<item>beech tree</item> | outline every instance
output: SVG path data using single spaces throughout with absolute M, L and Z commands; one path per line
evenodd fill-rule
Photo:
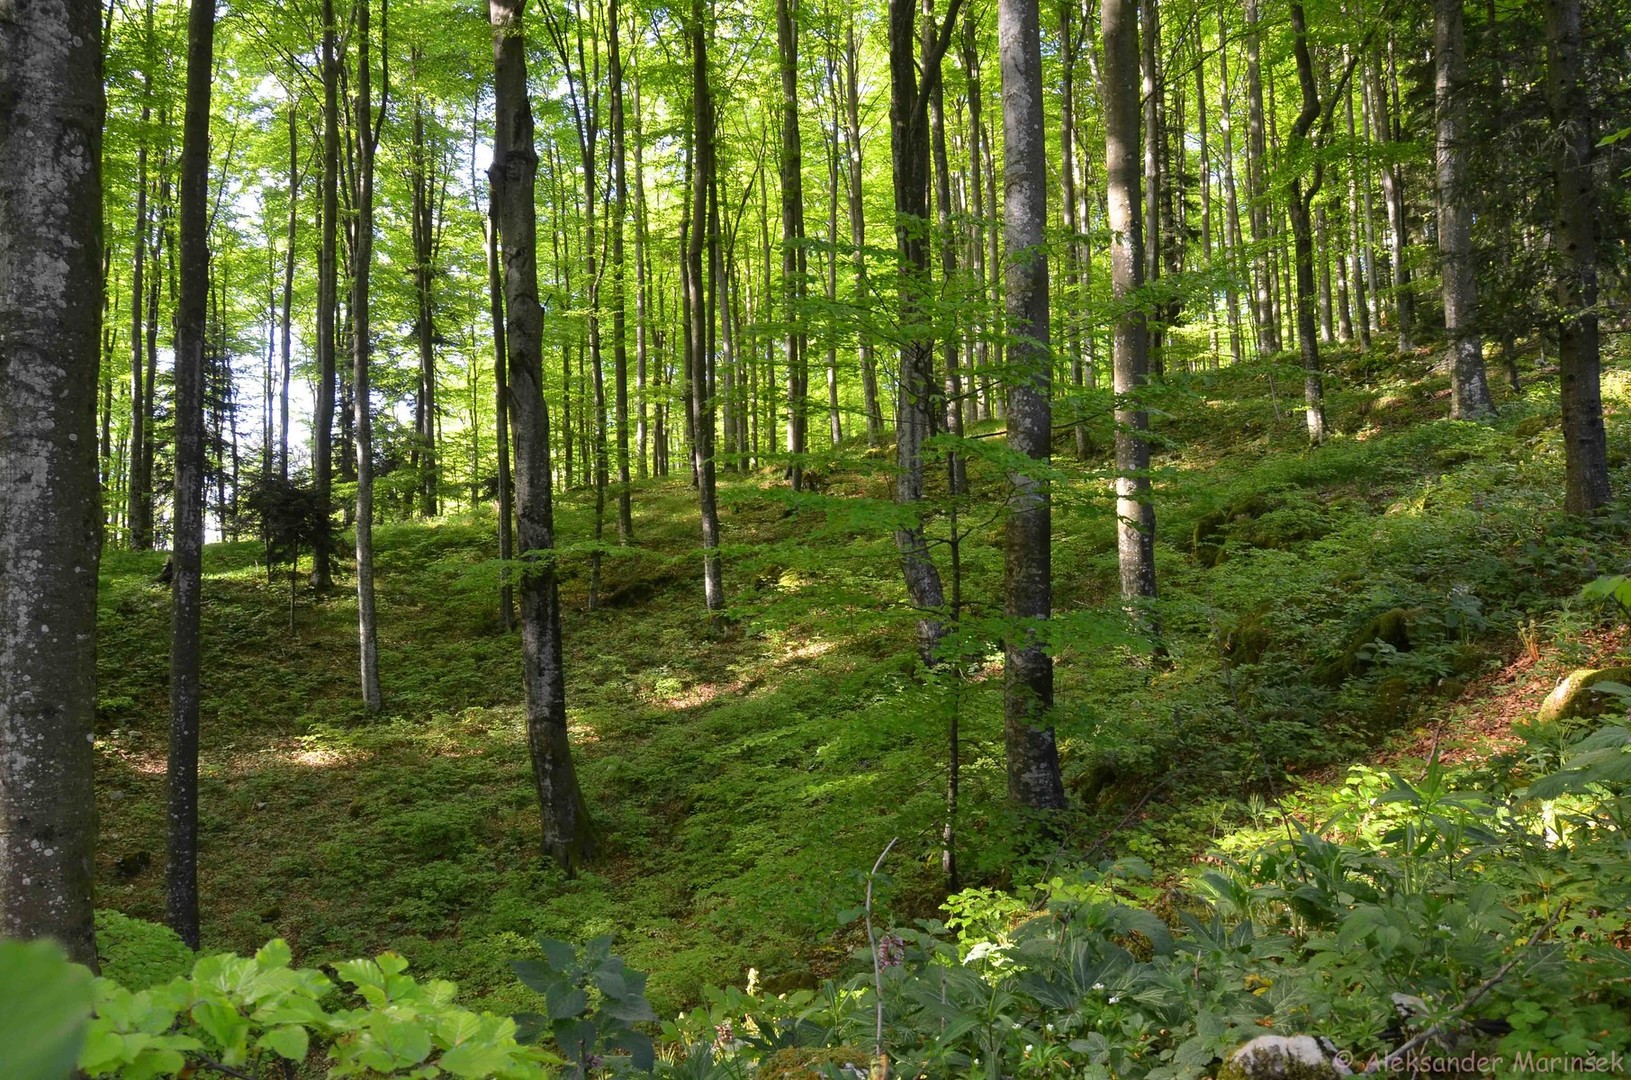
M 215 15 L 214 0 L 192 0 L 189 17 L 185 116 L 183 128 L 179 209 L 181 273 L 176 325 L 175 400 L 176 432 L 170 700 L 171 727 L 167 775 L 169 784 L 166 907 L 170 925 L 191 949 L 199 947 L 198 868 L 198 761 L 200 734 L 201 657 L 201 563 L 203 543 L 205 341 L 210 274 L 207 230 L 211 91 L 213 72 Z
M 95 836 L 94 755 L 96 600 L 102 509 L 97 480 L 96 395 L 102 331 L 102 13 L 99 4 L 80 0 L 28 5 L 0 0 L 0 157 L 9 164 L 0 173 L 0 667 L 0 936 L 56 938 L 81 963 L 96 965 L 92 905 Z
M 1044 237 L 1048 199 L 1038 0 L 1001 0 L 997 11 L 1003 94 L 1005 267 L 1010 379 L 1007 410 L 1009 449 L 1046 469 L 1050 460 L 1052 432 L 1048 261 Z M 1053 704 L 1053 664 L 1036 623 L 1051 615 L 1051 516 L 1047 480 L 1012 469 L 1005 569 L 1005 615 L 1016 623 L 1008 628 L 1005 653 L 1005 720 L 1009 798 L 1024 807 L 1039 810 L 1062 809 L 1065 803 L 1057 747 L 1048 714 Z
M 596 846 L 571 755 L 567 730 L 559 589 L 552 554 L 554 543 L 548 420 L 542 389 L 542 316 L 537 284 L 535 182 L 537 167 L 533 118 L 528 91 L 522 0 L 490 0 L 495 72 L 495 143 L 489 180 L 502 251 L 505 297 L 506 347 L 517 448 L 516 472 L 518 535 L 523 560 L 519 588 L 527 736 L 535 791 L 540 807 L 543 851 L 569 872 L 592 856 Z

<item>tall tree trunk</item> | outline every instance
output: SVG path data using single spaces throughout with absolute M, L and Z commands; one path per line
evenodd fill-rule
M 103 194 L 100 171 L 103 122 L 101 6 L 90 0 L 22 8 L 8 3 L 0 20 L 0 94 L 8 117 L 0 127 L 0 268 L 0 511 L 0 767 L 0 937 L 57 938 L 75 960 L 96 968 L 93 903 L 95 826 L 94 753 L 96 595 L 102 510 L 96 475 L 95 400 L 99 356 Z
M 899 363 L 896 501 L 915 515 L 911 523 L 895 530 L 908 596 L 919 614 L 919 646 L 925 662 L 931 662 L 944 630 L 945 595 L 938 571 L 930 554 L 921 515 L 925 472 L 923 444 L 934 432 L 942 394 L 935 371 L 934 340 L 927 326 L 929 289 L 929 194 L 930 164 L 929 99 L 940 79 L 940 63 L 952 33 L 960 0 L 951 0 L 945 22 L 923 56 L 919 83 L 917 5 L 911 0 L 889 0 L 888 26 L 891 91 L 890 113 L 897 245 L 900 254 L 899 315 L 904 331 Z
M 1565 508 L 1572 514 L 1590 514 L 1610 499 L 1600 381 L 1600 359 L 1597 296 L 1595 194 L 1591 169 L 1593 148 L 1592 109 L 1580 82 L 1582 26 L 1579 0 L 1548 0 L 1546 11 L 1547 45 L 1547 91 L 1555 144 L 1553 168 L 1555 208 L 1552 242 L 1558 264 L 1556 291 L 1560 391 L 1566 460 Z
M 1081 271 L 1083 249 L 1080 238 L 1084 229 L 1078 211 L 1075 148 L 1076 109 L 1075 70 L 1078 33 L 1072 18 L 1078 0 L 1060 0 L 1058 5 L 1060 52 L 1060 198 L 1063 222 L 1067 236 L 1064 252 L 1064 309 L 1068 314 L 1064 330 L 1065 349 L 1070 358 L 1072 383 L 1077 397 L 1070 410 L 1078 415 L 1078 421 L 1073 427 L 1076 458 L 1085 460 L 1089 449 L 1087 425 L 1080 421 L 1082 388 L 1085 382 L 1085 365 L 1082 353 L 1081 323 L 1076 311 L 1085 305 L 1081 289 Z
M 863 190 L 863 168 L 858 86 L 859 50 L 852 9 L 847 20 L 844 59 L 844 74 L 848 195 L 849 216 L 856 283 L 856 307 L 863 310 L 867 309 L 869 288 L 866 268 L 865 245 L 866 241 Z M 884 431 L 872 337 L 863 326 L 859 333 L 858 356 L 862 382 L 863 406 L 866 417 L 868 445 L 875 447 L 882 445 Z
M 1308 179 L 1296 174 L 1288 183 L 1287 196 L 1295 250 L 1295 286 L 1296 330 L 1305 379 L 1305 416 L 1310 443 L 1320 445 L 1325 439 L 1323 384 L 1316 309 L 1317 299 L 1314 266 L 1314 240 L 1311 204 L 1323 181 L 1323 168 L 1316 160 Z M 1289 4 L 1302 107 L 1291 132 L 1291 151 L 1298 154 L 1300 147 L 1312 147 L 1311 129 L 1322 113 L 1308 44 L 1304 9 L 1301 0 L 1292 0 Z
M 687 331 L 694 470 L 697 476 L 704 557 L 705 606 L 710 613 L 724 609 L 716 488 L 715 437 L 715 403 L 709 363 L 713 344 L 712 309 L 706 294 L 704 276 L 704 251 L 711 274 L 717 247 L 717 234 L 710 226 L 710 196 L 715 174 L 715 116 L 709 69 L 706 0 L 691 0 L 690 21 L 694 138 L 690 228 L 686 246 L 687 284 Z M 800 477 L 795 473 L 795 490 Z
M 974 280 L 981 303 L 975 306 L 977 310 L 984 308 L 983 298 L 988 295 L 988 258 L 987 235 L 993 230 L 987 219 L 986 187 L 982 181 L 986 134 L 982 120 L 983 96 L 976 29 L 973 20 L 965 20 L 961 33 L 960 48 L 962 64 L 968 85 L 967 98 L 969 109 L 969 165 L 968 182 L 973 198 L 973 219 L 970 242 Z M 986 388 L 992 361 L 990 335 L 985 319 L 980 317 L 970 329 L 974 339 L 974 372 L 968 391 L 974 399 L 976 420 L 989 418 L 989 398 Z M 988 210 L 993 216 L 997 208 L 993 204 Z
M 490 191 L 487 231 L 487 263 L 489 278 L 489 302 L 494 351 L 496 434 L 498 462 L 497 490 L 499 559 L 503 565 L 500 595 L 501 617 L 504 628 L 509 631 L 515 624 L 513 573 L 510 563 L 513 558 L 514 518 L 511 466 L 511 437 L 509 421 L 511 406 L 506 349 L 504 304 L 504 274 L 499 261 L 498 244 L 499 225 L 495 191 Z
M 298 196 L 301 177 L 298 160 L 297 129 L 297 99 L 291 97 L 288 108 L 288 130 L 290 145 L 289 172 L 289 199 L 286 246 L 284 257 L 280 334 L 281 364 L 278 397 L 279 427 L 277 453 L 280 478 L 287 481 L 289 473 L 289 397 L 292 372 L 292 315 L 295 250 L 300 209 Z
M 1414 296 L 1410 288 L 1411 277 L 1406 255 L 1408 236 L 1402 164 L 1390 160 L 1381 168 L 1381 179 L 1389 224 L 1392 282 L 1399 350 L 1406 353 L 1413 348 L 1414 320 Z M 1376 139 L 1386 148 L 1398 142 L 1391 119 L 1382 80 L 1382 63 L 1379 51 L 1373 48 L 1370 62 L 1367 66 L 1370 114 Z
M 647 213 L 645 197 L 641 101 L 639 81 L 637 76 L 633 83 L 635 243 L 636 281 L 636 440 L 637 474 L 642 481 L 648 477 L 648 371 L 651 331 L 651 312 L 647 233 Z
M 1247 266 L 1242 256 L 1243 246 L 1235 171 L 1233 134 L 1235 125 L 1231 118 L 1234 108 L 1234 101 L 1231 95 L 1228 70 L 1228 38 L 1224 9 L 1220 7 L 1220 42 L 1219 51 L 1221 106 L 1226 122 L 1223 128 L 1223 170 L 1227 220 L 1226 235 L 1230 269 L 1226 290 L 1232 361 L 1237 364 L 1242 361 L 1243 349 L 1238 280 Z
M 321 72 L 324 98 L 323 163 L 321 181 L 321 235 L 318 272 L 316 350 L 319 369 L 313 425 L 314 451 L 314 484 L 319 505 L 328 513 L 332 502 L 332 454 L 337 362 L 336 335 L 336 313 L 338 286 L 339 101 L 338 97 L 339 65 L 333 0 L 322 0 Z M 324 592 L 332 587 L 332 554 L 330 544 L 325 538 L 313 546 L 312 586 Z
M 528 97 L 521 0 L 490 0 L 489 9 L 494 32 L 495 82 L 495 157 L 489 176 L 502 244 L 505 283 L 506 333 L 517 444 L 517 493 L 520 546 L 527 566 L 519 581 L 527 739 L 541 818 L 543 851 L 570 874 L 594 852 L 593 835 L 572 760 L 568 738 L 558 585 L 552 557 L 542 554 L 554 548 L 547 408 L 542 397 L 542 310 L 538 300 L 534 189 L 537 167 L 533 120 Z
M 168 854 L 165 876 L 167 922 L 190 948 L 199 948 L 198 861 L 198 765 L 201 657 L 200 598 L 203 522 L 205 338 L 209 283 L 208 221 L 209 131 L 215 13 L 214 0 L 195 0 L 190 7 L 179 207 L 181 270 L 175 349 L 175 484 L 170 685 L 170 739 L 168 759 Z
M 837 354 L 837 330 L 834 316 L 837 294 L 838 237 L 837 232 L 839 197 L 840 112 L 838 86 L 836 44 L 829 41 L 826 53 L 826 93 L 830 106 L 830 128 L 827 141 L 828 187 L 828 204 L 826 268 L 826 289 L 827 313 L 823 319 L 826 342 L 826 375 L 830 442 L 835 451 L 843 440 L 839 396 Z
M 944 119 L 943 84 L 936 82 L 930 95 L 929 112 L 938 249 L 941 269 L 941 290 L 943 297 L 955 295 L 958 269 L 952 223 L 950 172 Z M 955 310 L 942 334 L 943 422 L 948 433 L 961 438 L 964 433 L 959 353 L 962 323 Z M 951 496 L 960 496 L 966 490 L 966 465 L 961 454 L 949 453 L 947 462 Z M 934 24 L 931 0 L 926 0 L 924 14 L 925 47 L 932 45 Z
M 613 178 L 611 237 L 613 273 L 613 336 L 618 517 L 618 541 L 626 546 L 633 540 L 629 435 L 629 409 L 625 269 L 625 220 L 627 209 L 626 157 L 623 79 L 618 0 L 610 0 L 607 15 L 609 38 L 609 74 Z
M 1247 165 L 1248 213 L 1253 249 L 1255 313 L 1259 357 L 1278 353 L 1282 347 L 1279 324 L 1274 311 L 1271 256 L 1267 249 L 1269 237 L 1269 214 L 1266 176 L 1267 162 L 1263 95 L 1259 53 L 1259 23 L 1258 0 L 1245 0 L 1245 15 L 1247 30 L 1247 90 L 1248 124 Z
M 785 362 L 787 377 L 789 478 L 793 491 L 802 490 L 803 464 L 801 457 L 807 452 L 808 378 L 803 304 L 807 266 L 803 212 L 802 157 L 798 99 L 798 33 L 796 0 L 776 0 L 776 22 L 781 91 L 781 124 L 782 140 L 780 160 L 783 253 L 782 266 L 783 319 L 785 323 Z
M 1435 80 L 1437 181 L 1439 188 L 1438 211 L 1438 239 L 1442 269 L 1442 288 L 1452 385 L 1451 416 L 1462 419 L 1484 418 L 1494 414 L 1478 328 L 1475 267 L 1472 262 L 1470 230 L 1472 216 L 1466 173 L 1466 66 L 1462 0 L 1435 0 Z
M 151 477 L 143 467 L 147 458 L 142 451 L 150 438 L 153 394 L 150 380 L 144 379 L 143 321 L 144 317 L 144 261 L 149 245 L 148 190 L 148 126 L 151 114 L 152 69 L 156 66 L 153 59 L 154 3 L 148 0 L 145 27 L 143 88 L 137 161 L 136 220 L 133 250 L 131 366 L 131 443 L 138 451 L 131 454 L 126 513 L 128 546 L 133 550 L 150 550 L 152 546 L 152 506 Z M 159 276 L 155 265 L 153 277 Z
M 352 292 L 350 316 L 353 334 L 352 392 L 356 495 L 355 546 L 361 691 L 365 710 L 371 713 L 381 709 L 374 579 L 373 522 L 373 463 L 372 459 L 370 283 L 373 245 L 374 164 L 379 128 L 374 118 L 371 94 L 372 74 L 370 63 L 370 0 L 358 0 L 356 11 L 357 65 L 356 109 L 353 134 L 356 154 L 354 209 L 356 216 L 352 257 Z M 388 0 L 382 0 L 382 31 L 385 25 Z M 389 87 L 382 88 L 382 106 Z
M 1003 84 L 1004 214 L 1006 245 L 1006 313 L 1012 336 L 1009 347 L 1008 448 L 1017 458 L 1035 461 L 1038 471 L 1047 471 L 1051 448 L 1049 285 L 1045 240 L 1048 183 L 1038 0 L 999 0 L 998 35 Z M 1061 810 L 1065 804 L 1057 747 L 1050 714 L 1053 703 L 1053 664 L 1045 646 L 1043 625 L 1051 613 L 1051 510 L 1047 480 L 1011 466 L 1009 512 L 1006 529 L 1005 614 L 1010 621 L 1005 633 L 1005 735 L 1009 799 L 1028 810 Z
M 423 95 L 416 91 L 413 109 L 411 191 L 411 231 L 414 253 L 414 279 L 417 310 L 415 329 L 419 363 L 416 420 L 420 513 L 429 518 L 439 513 L 438 500 L 439 479 L 436 419 L 438 414 L 433 285 L 436 255 L 437 171 L 426 142 Z M 416 70 L 421 59 L 416 46 L 412 56 Z
M 1163 85 L 1160 67 L 1160 26 L 1156 0 L 1139 0 L 1139 37 L 1143 136 L 1142 143 L 1144 214 L 1144 267 L 1147 281 L 1154 282 L 1162 276 L 1161 248 L 1162 220 L 1160 209 L 1163 183 L 1162 156 Z M 1153 307 L 1151 321 L 1147 325 L 1149 363 L 1152 374 L 1159 379 L 1164 375 L 1164 303 Z
M 1104 45 L 1103 92 L 1106 157 L 1107 206 L 1111 239 L 1110 258 L 1113 296 L 1122 305 L 1143 285 L 1143 256 L 1139 160 L 1139 51 L 1134 0 L 1102 0 L 1100 21 Z M 1148 414 L 1137 399 L 1148 378 L 1147 328 L 1144 311 L 1126 305 L 1116 321 L 1113 343 L 1113 379 L 1116 398 L 1116 512 L 1121 594 L 1129 602 L 1156 596 L 1154 551 L 1155 515 L 1150 496 Z

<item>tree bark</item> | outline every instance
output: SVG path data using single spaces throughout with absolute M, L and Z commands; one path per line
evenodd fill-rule
M 782 263 L 782 286 L 788 413 L 787 448 L 790 458 L 788 473 L 792 491 L 802 490 L 803 466 L 802 457 L 807 451 L 808 392 L 807 345 L 803 331 L 803 303 L 807 265 L 804 240 L 801 140 L 798 101 L 798 30 L 794 6 L 797 0 L 776 0 L 776 22 L 781 92 L 781 125 L 782 139 L 780 165 L 783 252 Z
M 1579 0 L 1548 0 L 1546 11 L 1547 45 L 1547 91 L 1555 144 L 1553 168 L 1555 211 L 1552 242 L 1558 264 L 1556 271 L 1557 329 L 1563 428 L 1566 459 L 1565 508 L 1572 514 L 1588 515 L 1608 502 L 1610 495 L 1600 381 L 1601 369 L 1597 304 L 1595 193 L 1591 169 L 1594 143 L 1589 102 L 1580 82 L 1582 28 Z
M 514 576 L 510 563 L 514 556 L 514 516 L 511 461 L 511 436 L 509 420 L 511 409 L 505 334 L 504 285 L 498 250 L 498 210 L 494 192 L 490 192 L 487 232 L 487 262 L 489 278 L 489 302 L 494 351 L 496 432 L 498 463 L 497 492 L 499 557 L 502 564 L 500 599 L 502 625 L 508 631 L 515 625 Z
M 697 476 L 704 557 L 704 588 L 706 609 L 711 613 L 724 609 L 716 488 L 715 435 L 715 404 L 710 361 L 713 344 L 713 310 L 703 276 L 705 250 L 710 277 L 717 257 L 717 232 L 711 227 L 710 198 L 715 172 L 715 118 L 707 49 L 708 37 L 706 0 L 692 0 L 690 24 L 694 134 L 690 232 L 687 238 L 687 340 L 689 344 L 691 417 L 693 426 L 693 464 Z M 800 477 L 795 473 L 795 491 Z M 790 389 L 790 401 L 796 397 Z
M 335 332 L 338 279 L 339 102 L 338 98 L 339 66 L 333 0 L 322 0 L 321 74 L 324 98 L 323 163 L 321 181 L 321 235 L 318 272 L 316 348 L 318 375 L 313 424 L 313 477 L 318 501 L 327 513 L 332 503 L 332 468 L 333 424 L 337 365 Z M 332 555 L 329 542 L 322 538 L 313 548 L 312 585 L 322 592 L 332 588 Z
M 1294 245 L 1296 331 L 1305 379 L 1304 393 L 1307 430 L 1311 444 L 1318 446 L 1325 440 L 1323 385 L 1316 307 L 1317 302 L 1314 266 L 1314 241 L 1311 205 L 1324 175 L 1316 159 L 1309 179 L 1297 174 L 1288 182 L 1287 195 Z M 1304 8 L 1300 0 L 1291 0 L 1290 7 L 1295 56 L 1302 106 L 1291 133 L 1291 150 L 1312 145 L 1311 132 L 1322 111 L 1308 46 Z
M 1465 142 L 1467 125 L 1465 35 L 1461 0 L 1435 0 L 1435 49 L 1436 158 L 1438 187 L 1438 240 L 1442 269 L 1442 287 L 1452 391 L 1451 416 L 1460 419 L 1480 419 L 1495 415 L 1488 383 L 1477 319 L 1476 277 L 1472 258 L 1470 232 L 1472 213 L 1467 187 Z
M 1258 0 L 1245 0 L 1245 16 L 1247 28 L 1247 89 L 1248 123 L 1247 167 L 1248 215 L 1253 252 L 1254 280 L 1254 313 L 1257 330 L 1259 357 L 1281 352 L 1282 343 L 1278 321 L 1274 311 L 1271 258 L 1266 246 L 1269 236 L 1269 217 L 1266 175 L 1266 144 L 1258 27 Z
M 75 960 L 96 968 L 92 905 L 95 836 L 94 753 L 96 597 L 102 510 L 96 471 L 95 402 L 101 329 L 102 189 L 100 169 L 103 120 L 101 7 L 89 0 L 21 5 L 0 0 L 0 97 L 7 116 L 0 130 L 0 296 L 0 937 L 57 938 Z
M 491 0 L 489 10 L 494 32 L 495 84 L 495 157 L 489 176 L 501 239 L 505 275 L 506 340 L 517 443 L 517 495 L 520 545 L 525 563 L 519 587 L 527 736 L 535 790 L 540 806 L 543 851 L 570 874 L 594 853 L 593 835 L 572 760 L 568 738 L 559 597 L 554 561 L 548 415 L 542 392 L 542 313 L 537 290 L 535 181 L 537 168 L 533 121 L 527 89 L 522 0 Z
M 1113 297 L 1122 305 L 1144 282 L 1139 160 L 1139 53 L 1134 0 L 1101 0 L 1101 29 L 1104 45 L 1104 121 L 1106 134 L 1107 206 L 1111 238 L 1110 259 Z M 1113 380 L 1116 397 L 1116 512 L 1121 594 L 1129 602 L 1156 596 L 1154 552 L 1155 514 L 1150 497 L 1148 415 L 1137 398 L 1148 378 L 1148 338 L 1144 311 L 1125 305 L 1115 325 L 1113 341 Z
M 889 58 L 891 73 L 890 114 L 897 244 L 900 255 L 899 314 L 903 330 L 899 364 L 896 501 L 916 515 L 911 523 L 897 529 L 895 537 L 909 599 L 919 615 L 918 630 L 920 653 L 929 664 L 944 633 L 943 614 L 945 595 L 940 576 L 929 551 L 920 509 L 924 491 L 924 441 L 934 433 L 942 395 L 936 374 L 933 336 L 926 324 L 929 287 L 929 191 L 930 167 L 929 98 L 940 78 L 940 63 L 955 25 L 960 0 L 950 0 L 946 21 L 924 52 L 921 83 L 917 54 L 917 5 L 911 0 L 890 0 L 888 15 Z
M 371 713 L 380 710 L 381 700 L 378 666 L 377 623 L 374 580 L 373 523 L 373 464 L 372 459 L 370 286 L 373 248 L 374 192 L 374 164 L 379 128 L 373 116 L 371 89 L 369 0 L 359 0 L 356 10 L 358 80 L 354 132 L 356 156 L 354 206 L 356 216 L 352 257 L 352 292 L 350 316 L 353 334 L 352 394 L 356 495 L 355 546 L 361 691 L 365 710 Z
M 1381 179 L 1388 221 L 1394 307 L 1399 352 L 1409 352 L 1413 347 L 1414 321 L 1414 296 L 1410 288 L 1411 275 L 1406 258 L 1408 235 L 1402 165 L 1389 160 L 1381 168 Z M 1367 68 L 1371 122 L 1378 142 L 1387 148 L 1397 142 L 1382 83 L 1380 52 L 1374 48 Z
M 170 685 L 170 739 L 168 761 L 168 855 L 164 879 L 168 923 L 190 948 L 199 948 L 197 781 L 201 661 L 201 557 L 204 534 L 203 508 L 205 335 L 209 285 L 208 221 L 209 131 L 215 11 L 214 0 L 195 0 L 190 9 L 179 205 L 181 273 L 176 325 L 175 380 L 175 482 Z
M 1006 313 L 1010 330 L 1007 440 L 1010 451 L 1046 470 L 1051 454 L 1049 283 L 1045 238 L 1048 183 L 1038 0 L 999 0 L 998 36 L 1003 88 L 1004 214 L 1006 245 Z M 1051 510 L 1047 480 L 1011 467 L 1004 584 L 1006 614 L 1004 700 L 1008 798 L 1028 810 L 1061 810 L 1065 803 L 1056 742 L 1050 714 L 1053 703 L 1053 665 L 1043 641 L 1042 626 L 1051 614 Z
M 613 178 L 612 230 L 614 395 L 619 543 L 626 545 L 633 541 L 631 491 L 628 373 L 625 268 L 625 220 L 628 200 L 627 192 L 624 100 L 618 0 L 610 0 L 607 16 L 609 40 L 609 73 Z
M 856 281 L 856 306 L 864 311 L 867 307 L 869 290 L 865 252 L 866 237 L 863 192 L 863 168 L 858 85 L 859 50 L 852 10 L 847 21 L 843 67 L 844 71 L 848 198 L 850 230 Z M 866 419 L 868 444 L 874 447 L 882 445 L 884 432 L 873 343 L 864 326 L 859 335 L 858 354 Z

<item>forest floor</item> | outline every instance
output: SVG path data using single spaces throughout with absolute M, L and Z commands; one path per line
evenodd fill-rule
M 887 919 L 933 917 L 946 894 L 940 870 L 947 720 L 960 720 L 963 764 L 958 850 L 964 884 L 1017 889 L 1071 864 L 1136 854 L 1171 875 L 1289 791 L 1340 783 L 1350 762 L 1409 769 L 1433 751 L 1471 761 L 1502 747 L 1564 672 L 1626 654 L 1628 641 L 1599 610 L 1571 598 L 1596 575 L 1624 570 L 1630 503 L 1587 525 L 1564 519 L 1555 373 L 1532 372 L 1490 426 L 1444 421 L 1446 385 L 1426 356 L 1340 358 L 1330 382 L 1331 442 L 1310 453 L 1286 388 L 1292 371 L 1255 365 L 1171 377 L 1156 393 L 1158 557 L 1165 660 L 1156 661 L 1115 603 L 1116 561 L 1102 419 L 1089 427 L 1094 454 L 1078 463 L 1063 432 L 1054 483 L 1058 728 L 1073 810 L 1062 853 L 1030 851 L 1003 806 L 1000 657 L 991 620 L 1001 609 L 1001 463 L 973 460 L 972 530 L 960 546 L 970 650 L 964 677 L 925 677 L 917 663 L 893 546 L 883 458 L 855 449 L 818 468 L 822 494 L 790 498 L 773 469 L 722 480 L 728 618 L 704 617 L 694 497 L 682 478 L 635 484 L 635 545 L 605 553 L 600 611 L 586 610 L 592 495 L 578 488 L 559 496 L 569 707 L 575 751 L 603 854 L 574 880 L 541 862 L 520 705 L 519 637 L 500 623 L 491 511 L 376 529 L 384 713 L 364 716 L 355 691 L 355 608 L 347 572 L 328 597 L 297 588 L 292 628 L 288 577 L 268 578 L 257 542 L 215 544 L 206 551 L 201 887 L 205 946 L 245 950 L 282 935 L 306 964 L 394 948 L 421 971 L 457 979 L 475 1004 L 509 1010 L 526 1002 L 506 967 L 541 935 L 577 940 L 612 933 L 662 1014 L 695 1001 L 702 986 L 745 982 L 752 967 L 770 989 L 807 985 L 842 966 L 861 936 L 851 917 L 876 854 L 899 836 L 878 902 Z M 99 713 L 100 907 L 161 919 L 169 591 L 154 583 L 165 555 L 107 551 L 102 568 Z M 1615 491 L 1631 489 L 1631 376 L 1622 357 L 1604 377 Z

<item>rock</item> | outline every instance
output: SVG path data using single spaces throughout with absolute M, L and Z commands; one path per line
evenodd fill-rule
M 1545 415 L 1532 415 L 1519 421 L 1513 428 L 1513 434 L 1520 438 L 1533 438 L 1538 435 L 1552 425 L 1552 417 Z
M 1264 605 L 1241 614 L 1228 629 L 1221 631 L 1219 647 L 1224 657 L 1233 665 L 1250 665 L 1260 663 L 1269 648 L 1272 639 L 1265 621 L 1269 609 Z
M 1352 1071 L 1329 1040 L 1305 1035 L 1289 1036 L 1265 1035 L 1252 1039 L 1231 1054 L 1218 1074 L 1220 1080 L 1330 1080 L 1335 1077 L 1352 1075 Z
M 1537 714 L 1537 721 L 1544 723 L 1571 717 L 1589 715 L 1604 711 L 1613 706 L 1616 700 L 1608 695 L 1594 692 L 1590 689 L 1599 683 L 1608 682 L 1631 684 L 1631 666 L 1612 666 L 1598 669 L 1578 669 L 1564 678 L 1542 703 Z
M 1372 664 L 1372 658 L 1366 650 L 1375 642 L 1382 642 L 1399 652 L 1411 651 L 1413 645 L 1411 633 L 1413 620 L 1421 614 L 1420 608 L 1392 608 L 1370 619 L 1351 637 L 1338 657 L 1316 669 L 1314 678 L 1319 684 L 1329 687 L 1337 686 L 1350 676 L 1360 673 Z

